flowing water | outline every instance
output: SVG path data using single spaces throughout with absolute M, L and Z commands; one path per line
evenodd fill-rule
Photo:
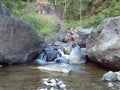
M 71 90 L 108 90 L 108 89 L 105 82 L 99 82 L 99 80 L 105 72 L 107 72 L 108 71 L 100 67 L 102 66 L 98 66 L 90 62 L 85 64 L 79 65 L 76 66 L 79 67 L 68 74 L 58 73 L 59 72 L 42 71 L 37 68 L 39 66 L 33 65 L 25 65 L 11 66 L 4 68 L 0 68 L 0 90 L 36 90 L 44 87 L 42 83 L 42 79 L 45 78 L 49 78 L 53 79 L 57 78 L 61 80 L 66 84 L 68 89 Z

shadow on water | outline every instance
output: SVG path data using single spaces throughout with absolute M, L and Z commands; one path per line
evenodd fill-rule
M 106 83 L 98 82 L 98 81 L 107 70 L 101 68 L 94 64 L 89 62 L 89 63 L 84 64 L 80 65 L 72 66 L 72 72 L 68 73 L 70 74 L 65 74 L 56 72 L 44 71 L 44 72 L 36 68 L 39 66 L 33 65 L 23 65 L 11 66 L 4 68 L 0 68 L 0 90 L 37 90 L 37 88 L 41 88 L 44 87 L 42 83 L 42 79 L 45 78 L 57 78 L 61 80 L 67 85 L 69 90 L 108 90 L 108 89 L 105 84 Z

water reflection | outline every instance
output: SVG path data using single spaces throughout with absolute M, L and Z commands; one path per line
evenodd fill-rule
M 45 78 L 57 78 L 61 80 L 67 85 L 70 90 L 108 90 L 108 89 L 105 84 L 97 81 L 101 78 L 101 76 L 107 71 L 91 63 L 86 63 L 88 64 L 77 65 L 72 67 L 75 68 L 71 73 L 67 74 L 55 72 L 46 71 L 44 72 L 36 68 L 39 66 L 30 65 L 24 66 L 18 65 L 20 66 L 10 66 L 6 68 L 0 68 L 0 90 L 37 90 L 37 88 L 41 88 L 44 87 L 42 83 L 42 79 Z

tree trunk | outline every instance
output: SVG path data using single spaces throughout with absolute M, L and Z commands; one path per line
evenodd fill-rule
M 80 24 L 82 27 L 82 0 L 80 0 Z
M 65 5 L 64 9 L 65 15 L 66 13 L 66 0 L 64 0 Z

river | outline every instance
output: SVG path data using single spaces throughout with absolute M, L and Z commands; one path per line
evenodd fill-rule
M 78 65 L 77 64 L 78 69 L 73 71 L 68 74 L 58 73 L 59 72 L 42 71 L 37 68 L 39 66 L 33 65 L 19 65 L 9 66 L 5 68 L 0 68 L 0 90 L 38 90 L 36 89 L 44 87 L 42 83 L 42 79 L 45 78 L 49 78 L 54 79 L 52 78 L 57 78 L 61 80 L 66 84 L 68 89 L 71 90 L 108 90 L 108 89 L 105 82 L 99 82 L 99 80 L 106 71 L 107 73 L 107 70 L 103 68 L 100 68 L 103 66 L 99 66 L 90 62 L 87 62 L 89 63 Z

